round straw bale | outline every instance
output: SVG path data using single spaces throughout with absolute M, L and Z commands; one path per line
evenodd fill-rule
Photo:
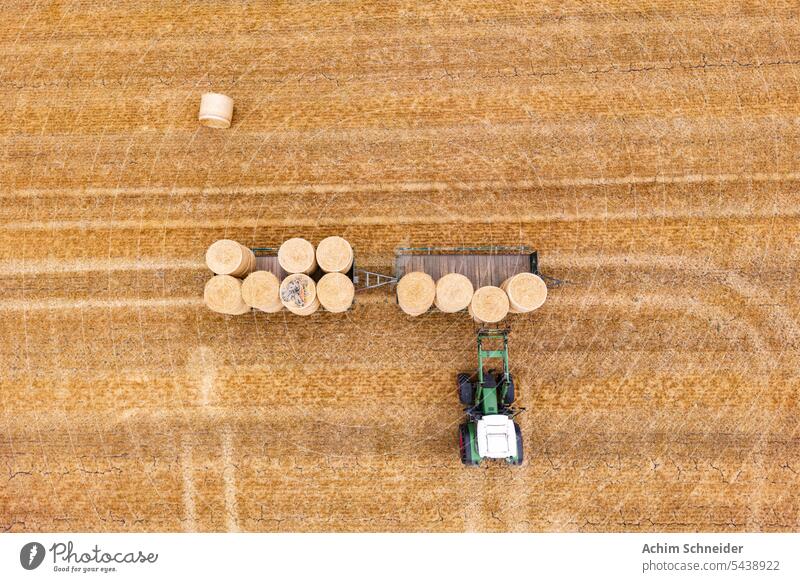
M 314 247 L 310 242 L 302 238 L 292 238 L 285 241 L 280 247 L 278 253 L 278 260 L 281 267 L 288 273 L 300 273 L 311 274 L 316 268 L 315 252 Z
M 526 313 L 537 309 L 542 306 L 546 299 L 547 295 L 547 287 L 543 279 L 532 273 L 520 273 L 506 279 L 501 286 L 507 293 L 509 301 L 511 313 Z
M 324 308 L 329 311 L 335 313 L 343 312 L 350 308 L 353 302 L 355 290 L 353 282 L 347 276 L 342 273 L 327 273 L 318 282 L 316 287 L 318 299 Z
M 206 93 L 201 96 L 200 110 L 198 117 L 201 124 L 208 127 L 217 128 L 230 128 L 233 111 L 233 99 L 225 95 L 216 93 Z
M 500 321 L 507 315 L 509 308 L 509 303 L 507 295 L 501 288 L 492 286 L 484 286 L 475 291 L 470 306 L 469 312 L 475 320 L 485 323 L 495 323 Z
M 471 301 L 474 291 L 471 281 L 464 275 L 457 273 L 449 273 L 440 278 L 436 284 L 435 306 L 441 311 L 447 313 L 453 313 L 467 308 Z
M 284 279 L 280 286 L 280 295 L 282 303 L 290 312 L 300 315 L 309 315 L 317 310 L 319 306 L 319 302 L 316 291 L 316 286 L 314 282 L 308 275 L 302 274 L 291 274 Z
M 252 307 L 268 313 L 274 313 L 283 309 L 283 305 L 280 297 L 280 283 L 278 279 L 272 272 L 266 271 L 254 271 L 243 281 L 241 290 L 243 301 Z
M 255 254 L 248 248 L 235 241 L 227 239 L 222 239 L 214 242 L 208 249 L 205 256 L 207 265 L 215 274 L 224 275 L 231 275 L 237 277 L 245 276 L 255 268 Z
M 345 273 L 349 271 L 353 263 L 353 251 L 351 246 L 348 241 L 341 237 L 337 236 L 331 236 L 324 239 L 317 245 L 316 254 L 316 260 L 321 269 L 327 272 L 334 272 Z
M 398 283 L 396 288 L 398 304 L 405 313 L 412 316 L 417 316 L 426 312 L 431 306 L 435 298 L 436 290 L 436 286 L 431 276 L 423 272 L 410 272 L 403 276 Z
M 247 312 L 251 308 L 242 300 L 242 282 L 238 279 L 229 275 L 216 275 L 207 282 L 204 289 L 204 300 L 207 306 L 212 310 L 216 312 L 232 315 L 239 315 Z

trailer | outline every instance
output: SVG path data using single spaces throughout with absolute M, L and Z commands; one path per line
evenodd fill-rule
M 524 245 L 514 246 L 450 247 L 405 247 L 397 249 L 395 253 L 395 268 L 394 273 L 397 281 L 408 272 L 419 271 L 429 274 L 435 281 L 449 273 L 459 273 L 467 277 L 472 283 L 475 289 L 485 286 L 499 286 L 507 279 L 519 273 L 528 272 L 539 275 L 538 256 L 536 251 Z

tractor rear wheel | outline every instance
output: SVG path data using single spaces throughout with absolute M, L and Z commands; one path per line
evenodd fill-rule
M 471 381 L 471 375 L 464 373 L 460 373 L 457 377 L 457 381 L 458 385 L 460 402 L 465 405 L 471 405 L 474 401 L 474 385 Z
M 472 451 L 472 445 L 468 423 L 462 423 L 459 428 L 459 441 L 461 461 L 464 465 L 473 466 L 478 464 L 478 459 L 473 458 Z
M 524 457 L 523 450 L 523 442 L 522 438 L 521 429 L 519 425 L 514 421 L 514 426 L 516 438 L 517 446 L 517 456 L 509 461 L 511 465 L 522 465 Z

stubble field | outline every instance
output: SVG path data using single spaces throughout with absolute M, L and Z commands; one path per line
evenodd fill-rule
M 800 528 L 800 291 L 800 10 L 795 2 L 609 2 L 403 2 L 177 3 L 11 2 L 0 30 L 0 73 L 4 110 L 0 136 L 0 529 L 10 531 L 796 531 Z M 336 233 L 352 241 L 359 266 L 389 273 L 398 246 L 526 244 L 538 249 L 543 273 L 564 281 L 535 315 L 511 317 L 511 358 L 522 406 L 526 465 L 461 467 L 456 429 L 462 417 L 454 375 L 475 365 L 474 327 L 467 314 L 406 317 L 385 290 L 358 293 L 356 308 L 345 314 L 220 316 L 203 307 L 204 251 L 218 237 L 268 247 L 294 234 L 316 241 Z M 208 89 L 230 94 L 237 103 L 230 130 L 201 129 L 196 120 L 200 94 Z

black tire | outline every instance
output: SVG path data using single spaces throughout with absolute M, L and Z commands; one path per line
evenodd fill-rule
M 511 405 L 515 400 L 515 387 L 514 382 L 513 375 L 509 373 L 509 380 L 508 385 L 505 396 L 503 399 L 503 403 L 506 405 Z
M 511 459 L 510 463 L 513 465 L 522 465 L 524 459 L 523 446 L 523 442 L 522 437 L 521 430 L 518 424 L 514 421 L 514 426 L 515 430 L 517 445 L 517 455 L 516 460 Z
M 473 466 L 478 464 L 478 460 L 474 459 L 472 455 L 470 440 L 469 435 L 468 423 L 462 423 L 459 428 L 459 441 L 460 453 L 462 464 L 469 466 Z
M 465 405 L 472 405 L 474 402 L 475 388 L 472 382 L 469 374 L 459 373 L 457 378 L 460 402 Z

